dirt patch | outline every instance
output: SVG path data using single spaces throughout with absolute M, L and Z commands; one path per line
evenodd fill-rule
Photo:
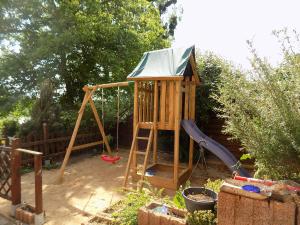
M 215 200 L 211 197 L 204 194 L 189 194 L 187 197 L 192 200 L 200 202 L 202 201 L 209 202 L 213 201 Z

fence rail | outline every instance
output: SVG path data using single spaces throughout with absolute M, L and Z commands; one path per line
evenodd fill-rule
M 45 125 L 43 131 L 40 135 L 34 135 L 32 134 L 27 136 L 20 139 L 20 147 L 43 153 L 43 160 L 60 161 L 64 155 L 69 143 L 72 134 L 52 133 L 48 133 L 48 129 Z M 76 139 L 75 146 L 78 146 L 78 151 L 82 146 L 87 147 L 84 149 L 100 148 L 102 141 L 102 139 L 98 131 L 93 128 L 88 131 L 84 131 L 80 134 L 78 134 Z M 22 158 L 22 164 L 25 165 L 29 164 L 33 164 L 33 158 L 28 155 L 24 155 Z M 93 145 L 85 145 L 88 143 L 98 143 Z M 6 139 L 5 143 L 7 144 L 8 142 Z

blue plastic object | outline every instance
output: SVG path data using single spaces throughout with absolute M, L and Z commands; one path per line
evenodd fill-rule
M 154 176 L 155 175 L 155 171 L 153 169 L 150 169 L 146 170 L 146 174 L 145 172 L 146 176 Z
M 246 185 L 242 186 L 242 189 L 249 192 L 260 193 L 260 188 L 256 186 L 252 185 Z

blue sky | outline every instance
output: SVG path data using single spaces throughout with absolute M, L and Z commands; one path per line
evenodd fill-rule
M 248 59 L 250 55 L 246 40 L 252 40 L 260 55 L 268 58 L 274 64 L 281 60 L 280 47 L 271 31 L 284 28 L 295 29 L 300 33 L 300 0 L 179 0 L 178 3 L 183 8 L 183 12 L 181 22 L 179 23 L 175 32 L 175 39 L 172 46 L 184 46 L 194 44 L 202 51 L 212 51 L 232 61 L 236 64 L 242 65 L 245 69 L 250 68 L 250 64 Z

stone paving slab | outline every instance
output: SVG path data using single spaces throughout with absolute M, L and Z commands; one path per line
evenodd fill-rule
M 0 225 L 14 225 L 17 223 L 13 223 L 11 219 L 10 221 L 9 219 L 5 217 L 0 214 Z

